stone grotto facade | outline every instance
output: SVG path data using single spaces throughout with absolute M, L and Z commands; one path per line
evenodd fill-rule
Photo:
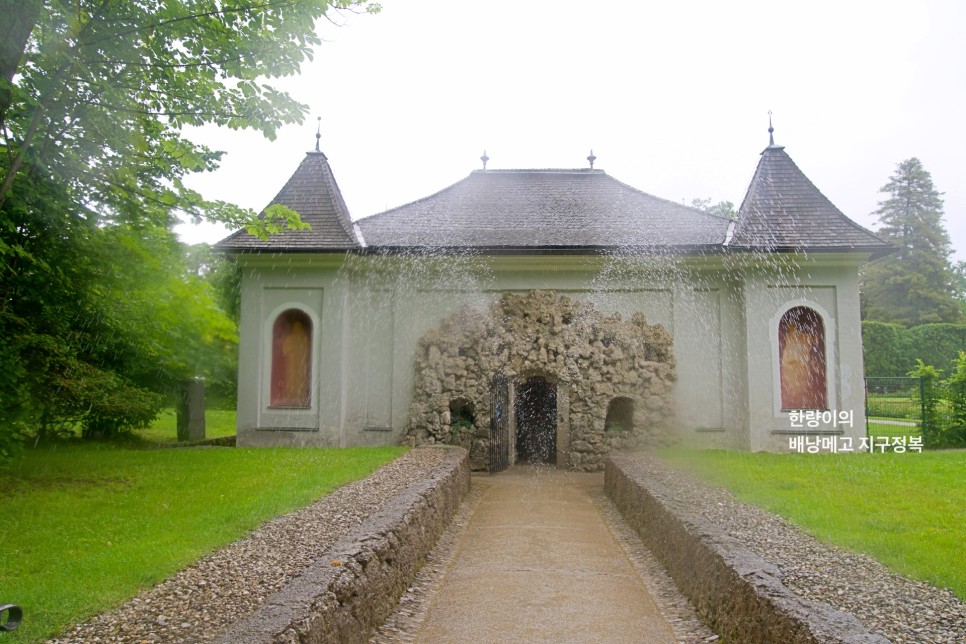
M 604 315 L 595 308 L 550 291 L 532 291 L 524 295 L 505 294 L 485 312 L 466 307 L 449 316 L 420 339 L 415 362 L 415 381 L 408 433 L 415 443 L 445 443 L 468 448 L 474 469 L 487 469 L 494 448 L 491 438 L 495 424 L 492 396 L 494 380 L 503 377 L 522 384 L 539 377 L 554 389 L 556 428 L 554 463 L 574 469 L 600 470 L 603 457 L 610 450 L 665 444 L 672 440 L 674 363 L 671 337 L 661 325 L 649 325 L 642 313 L 624 321 L 620 314 Z M 510 427 L 516 424 L 516 415 L 527 411 L 515 407 L 508 409 Z M 515 460 L 516 445 L 507 443 L 509 460 Z

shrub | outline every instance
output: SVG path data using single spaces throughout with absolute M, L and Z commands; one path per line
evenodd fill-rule
M 956 369 L 956 358 L 960 351 L 966 351 L 966 325 L 948 324 L 926 324 L 907 328 L 897 324 L 872 321 L 863 321 L 862 329 L 865 369 L 866 377 L 886 377 L 908 372 L 916 368 L 916 360 L 920 359 L 927 365 L 935 365 L 945 373 L 953 373 Z
M 960 350 L 956 363 L 956 371 L 948 378 L 948 398 L 951 409 L 951 422 L 949 427 L 947 439 L 950 444 L 961 445 L 966 444 L 966 352 Z
M 957 358 L 962 351 L 966 351 L 966 325 L 948 324 L 925 324 L 901 330 L 902 337 L 898 353 L 902 354 L 904 360 L 908 360 L 909 368 L 913 368 L 912 361 L 920 358 L 926 365 L 936 365 L 942 372 L 953 374 L 956 370 Z
M 862 331 L 865 371 L 866 376 L 890 377 L 907 371 L 912 367 L 903 365 L 900 348 L 904 327 L 897 324 L 872 321 L 867 321 L 862 323 Z
M 922 360 L 917 360 L 917 367 L 906 375 L 922 378 L 922 384 L 920 393 L 923 413 L 922 425 L 923 441 L 926 446 L 933 447 L 939 443 L 938 439 L 941 429 L 941 419 L 938 413 L 940 398 L 940 389 L 939 385 L 941 372 L 933 366 L 924 364 Z

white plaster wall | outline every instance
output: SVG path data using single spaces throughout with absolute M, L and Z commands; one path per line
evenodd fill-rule
M 814 260 L 801 258 L 779 276 L 751 270 L 744 279 L 749 443 L 751 450 L 789 451 L 789 436 L 807 434 L 846 436 L 855 439 L 865 434 L 864 393 L 857 263 L 843 262 L 823 265 Z M 814 429 L 792 427 L 790 412 L 781 411 L 778 324 L 783 314 L 794 306 L 809 306 L 822 316 L 825 327 L 828 406 L 830 411 L 852 411 L 852 426 L 823 425 Z
M 241 259 L 243 270 L 240 325 L 237 429 L 239 445 L 340 445 L 344 403 L 342 380 L 343 376 L 344 292 L 339 278 L 341 258 L 286 257 L 276 261 L 265 258 Z M 288 308 L 301 308 L 313 319 L 312 351 L 312 400 L 310 408 L 303 410 L 280 410 L 269 407 L 268 374 L 270 370 L 272 325 L 277 314 Z
M 419 339 L 446 316 L 467 304 L 483 312 L 502 293 L 545 288 L 627 317 L 638 311 L 673 334 L 678 376 L 674 396 L 679 428 L 687 442 L 743 449 L 787 451 L 789 420 L 777 401 L 777 321 L 791 303 L 812 305 L 830 318 L 826 326 L 830 408 L 854 410 L 854 427 L 844 435 L 864 435 L 864 395 L 856 261 L 820 266 L 813 261 L 780 276 L 751 267 L 697 267 L 695 282 L 684 280 L 681 273 L 629 260 L 576 257 L 491 257 L 448 264 L 444 261 L 419 262 L 409 258 L 286 256 L 280 261 L 256 257 L 245 258 L 240 331 L 238 432 L 240 445 L 371 445 L 400 443 L 408 424 L 413 382 L 413 360 Z M 267 408 L 267 373 L 270 368 L 271 314 L 297 304 L 315 318 L 313 404 L 310 410 L 280 411 Z

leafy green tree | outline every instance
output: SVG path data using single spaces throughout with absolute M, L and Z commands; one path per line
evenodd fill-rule
M 889 197 L 880 203 L 877 212 L 880 226 L 877 232 L 895 244 L 897 252 L 870 265 L 862 273 L 862 310 L 865 319 L 912 325 L 935 322 L 961 322 L 962 309 L 955 296 L 954 277 L 950 262 L 951 244 L 943 223 L 943 199 L 935 188 L 930 175 L 915 157 L 898 164 L 896 172 L 881 190 Z
M 187 248 L 187 258 L 188 268 L 191 273 L 205 280 L 212 287 L 215 300 L 223 312 L 237 324 L 240 317 L 241 293 L 241 271 L 233 257 L 214 251 L 211 246 L 205 243 L 199 243 Z
M 965 319 L 966 317 L 966 261 L 958 261 L 953 266 L 953 282 L 957 300 L 958 300 Z
M 41 437 L 80 425 L 86 435 L 111 434 L 149 423 L 181 380 L 200 375 L 216 382 L 233 379 L 237 338 L 235 323 L 216 305 L 214 289 L 189 269 L 184 247 L 170 230 L 158 227 L 93 226 L 62 216 L 53 235 L 49 222 L 53 215 L 48 211 L 41 222 L 25 222 L 23 228 L 35 232 L 31 239 L 20 241 L 20 255 L 3 266 L 16 270 L 0 279 L 4 297 L 0 311 L 0 329 L 7 341 L 3 373 L 13 375 L 0 381 L 0 414 L 7 442 L 29 432 Z
M 0 459 L 24 433 L 45 432 L 81 424 L 87 432 L 116 431 L 145 423 L 163 402 L 162 396 L 178 378 L 205 375 L 232 359 L 235 329 L 208 280 L 187 268 L 184 248 L 169 229 L 181 216 L 225 222 L 264 235 L 301 224 L 295 212 L 275 207 L 260 215 L 222 202 L 208 201 L 182 183 L 186 174 L 215 169 L 221 154 L 188 140 L 184 126 L 221 125 L 236 129 L 253 128 L 271 139 L 280 125 L 302 120 L 307 109 L 273 87 L 269 79 L 296 73 L 319 40 L 314 31 L 315 21 L 331 8 L 378 10 L 366 0 L 301 0 L 297 2 L 217 0 L 0 0 L 0 338 Z
M 900 325 L 873 321 L 863 321 L 862 326 L 862 333 L 865 375 L 875 377 L 887 377 L 899 375 L 909 370 L 912 366 L 904 364 L 905 355 L 902 349 L 902 332 L 906 329 Z
M 949 376 L 948 383 L 950 404 L 952 416 L 948 443 L 956 445 L 966 445 L 966 352 L 960 351 L 957 358 L 955 371 Z
M 941 379 L 942 372 L 933 366 L 925 364 L 921 359 L 917 359 L 915 368 L 908 372 L 907 375 L 921 379 L 921 390 L 916 392 L 917 396 L 920 400 L 923 408 L 922 429 L 924 444 L 930 447 L 939 446 L 943 425 L 942 419 L 939 409 L 942 396 Z
M 191 142 L 183 134 L 183 126 L 225 125 L 234 129 L 253 128 L 271 139 L 280 125 L 301 121 L 307 109 L 263 80 L 294 74 L 320 41 L 313 28 L 329 7 L 364 7 L 368 0 L 304 0 L 297 2 L 194 0 L 110 0 L 47 1 L 23 3 L 9 2 L 0 16 L 0 32 L 21 36 L 32 23 L 20 52 L 15 51 L 19 38 L 6 43 L 1 81 L 10 99 L 0 102 L 0 129 L 4 151 L 0 165 L 0 206 L 24 189 L 16 185 L 33 166 L 66 189 L 80 217 L 94 214 L 102 219 L 170 224 L 177 209 L 197 218 L 222 221 L 263 234 L 299 224 L 292 211 L 278 207 L 263 217 L 223 202 L 208 201 L 182 183 L 186 173 L 215 169 L 221 154 Z M 8 73 L 13 60 L 18 62 L 15 74 Z
M 692 199 L 691 206 L 709 213 L 736 220 L 738 215 L 734 203 L 727 201 L 720 201 L 714 204 L 710 198 L 701 199 L 696 198 Z

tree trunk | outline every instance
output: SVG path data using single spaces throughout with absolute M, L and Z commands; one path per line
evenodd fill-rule
M 0 79 L 5 83 L 11 82 L 19 67 L 29 37 L 39 17 L 42 4 L 41 0 L 0 0 Z M 11 102 L 12 93 L 8 88 L 0 87 L 0 121 L 2 121 Z

